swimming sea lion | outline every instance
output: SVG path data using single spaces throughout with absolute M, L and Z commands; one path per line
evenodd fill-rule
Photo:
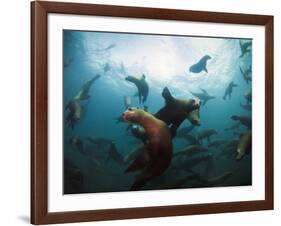
M 100 75 L 96 75 L 96 76 L 89 80 L 85 82 L 81 89 L 78 93 L 74 98 L 74 100 L 80 100 L 78 101 L 88 100 L 90 97 L 89 92 L 92 85 L 94 81 L 96 81 L 99 77 L 100 79 Z
M 207 91 L 205 89 L 201 89 L 202 92 L 200 93 L 190 92 L 192 95 L 198 98 L 202 101 L 202 105 L 204 106 L 207 102 L 207 101 L 217 98 L 214 96 L 209 95 Z
M 173 155 L 173 157 L 175 157 L 181 155 L 188 156 L 192 156 L 198 153 L 205 152 L 209 150 L 205 147 L 200 145 L 189 145 L 181 151 L 178 152 Z
M 141 109 L 130 109 L 123 113 L 123 118 L 127 121 L 131 123 L 139 124 L 144 128 L 147 135 L 147 142 L 145 145 L 145 149 L 138 153 L 135 160 L 129 166 L 126 171 L 127 172 L 142 170 L 140 174 L 136 176 L 135 181 L 129 190 L 138 190 L 146 184 L 150 180 L 156 177 L 161 175 L 169 166 L 171 161 L 173 148 L 170 132 L 168 127 L 165 122 L 158 119 L 151 114 Z
M 194 113 L 199 113 L 200 104 L 200 100 L 196 98 L 194 98 L 186 100 L 177 99 L 172 96 L 168 88 L 166 87 L 162 90 L 162 95 L 165 100 L 165 106 L 158 111 L 154 116 L 159 119 L 165 122 L 170 128 L 171 133 L 172 137 L 174 137 L 178 128 L 181 124 L 186 118 L 191 118 L 190 113 L 198 108 L 198 112 Z M 197 123 L 193 125 L 199 124 L 198 121 L 199 115 L 197 115 L 197 119 L 196 120 L 192 120 L 191 123 L 195 123 L 196 122 Z
M 225 101 L 227 96 L 229 97 L 229 101 L 231 99 L 231 95 L 234 87 L 236 87 L 239 85 L 235 84 L 232 80 L 227 87 L 225 93 L 223 97 L 223 98 Z
M 211 147 L 216 147 L 216 148 L 227 143 L 229 141 L 225 140 L 220 139 L 212 141 L 208 144 L 209 149 Z
M 184 138 L 186 134 L 187 134 L 193 130 L 194 129 L 194 125 L 192 125 L 182 128 L 180 128 L 177 132 L 177 137 L 180 138 Z
M 78 123 L 81 118 L 82 109 L 79 101 L 77 100 L 73 100 L 69 102 L 65 109 L 68 110 L 68 114 L 66 118 L 66 121 L 69 126 L 73 129 L 76 124 Z
M 189 71 L 195 73 L 199 73 L 204 70 L 204 71 L 208 73 L 207 66 L 206 68 L 207 64 L 207 61 L 212 58 L 208 55 L 206 55 L 200 59 L 196 64 L 192 65 L 189 69 Z
M 245 155 L 250 153 L 251 152 L 252 144 L 252 135 L 251 131 L 247 131 L 247 132 L 242 135 L 241 135 L 237 149 L 237 154 L 236 158 L 237 160 L 241 160 Z
M 146 100 L 149 92 L 149 88 L 148 84 L 145 79 L 145 77 L 144 73 L 140 79 L 133 76 L 128 76 L 124 79 L 135 84 L 138 90 L 139 103 L 144 103 Z
M 205 139 L 209 140 L 207 141 L 210 142 L 211 135 L 212 136 L 216 134 L 218 134 L 218 133 L 215 129 L 205 128 L 207 129 L 203 129 L 198 133 L 197 137 L 200 142 L 201 142 Z
M 240 58 L 242 58 L 246 53 L 250 52 L 250 49 L 252 45 L 252 42 L 251 41 L 247 42 L 244 42 L 243 44 L 242 40 L 239 40 L 239 42 L 241 53 Z
M 250 66 L 247 70 L 243 71 L 241 67 L 239 67 L 241 73 L 243 77 L 247 84 L 251 81 L 252 81 L 251 74 L 252 74 L 252 70 Z
M 234 115 L 230 118 L 233 120 L 238 121 L 243 125 L 247 127 L 249 129 L 251 129 L 252 125 L 252 121 L 251 117 L 246 116 L 242 116 Z

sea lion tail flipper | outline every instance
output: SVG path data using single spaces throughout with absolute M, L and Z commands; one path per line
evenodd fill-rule
M 146 177 L 142 176 L 144 175 L 139 175 L 137 176 L 136 177 L 136 178 L 134 182 L 130 188 L 130 191 L 136 191 L 143 187 L 147 182 L 150 179 Z

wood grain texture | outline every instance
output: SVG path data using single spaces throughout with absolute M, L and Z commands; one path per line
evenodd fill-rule
M 36 224 L 44 224 L 78 222 L 123 219 L 187 215 L 196 214 L 219 213 L 228 212 L 243 211 L 264 210 L 273 209 L 273 136 L 273 107 L 273 89 L 274 85 L 273 74 L 273 17 L 270 16 L 193 11 L 149 8 L 114 6 L 70 3 L 48 2 L 35 1 L 31 3 L 31 223 Z M 48 104 L 47 39 L 47 17 L 48 13 L 54 13 L 119 17 L 170 20 L 221 23 L 259 25 L 265 26 L 265 88 L 266 92 L 265 127 L 266 131 L 265 138 L 265 200 L 221 203 L 169 206 L 116 209 L 63 212 L 52 213 L 48 212 L 48 142 Z

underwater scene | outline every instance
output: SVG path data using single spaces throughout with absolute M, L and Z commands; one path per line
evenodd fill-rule
M 251 132 L 252 122 L 252 39 L 166 35 L 63 30 L 63 102 L 64 114 L 63 131 L 64 135 L 63 150 L 63 194 L 70 194 L 150 190 L 252 185 L 252 136 Z

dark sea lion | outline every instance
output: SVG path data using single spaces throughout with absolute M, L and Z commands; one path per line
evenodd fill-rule
M 218 140 L 214 140 L 209 143 L 208 145 L 209 149 L 211 147 L 215 147 L 216 148 L 227 143 L 229 141 L 225 140 L 219 139 Z
M 151 114 L 141 109 L 129 109 L 123 113 L 123 118 L 127 121 L 131 123 L 139 124 L 144 128 L 147 135 L 147 143 L 143 146 L 145 146 L 144 150 L 137 154 L 136 158 L 129 166 L 126 171 L 127 172 L 141 170 L 140 174 L 136 176 L 135 181 L 129 190 L 138 190 L 142 187 L 149 181 L 154 178 L 163 174 L 165 170 L 169 167 L 172 157 L 173 146 L 169 129 L 165 122 L 158 119 Z
M 200 142 L 197 138 L 197 137 L 191 134 L 186 134 L 186 135 L 181 138 L 183 138 L 187 141 L 188 141 L 190 145 L 200 145 Z
M 197 137 L 200 142 L 201 142 L 205 139 L 209 140 L 207 141 L 210 142 L 210 138 L 214 135 L 218 134 L 218 133 L 215 129 L 207 128 L 206 129 L 202 129 L 198 134 Z
M 178 128 L 184 120 L 190 118 L 190 113 L 195 110 L 200 108 L 200 100 L 196 98 L 194 98 L 186 100 L 177 99 L 172 96 L 168 88 L 166 87 L 162 90 L 162 95 L 165 100 L 165 106 L 158 111 L 154 116 L 159 119 L 165 122 L 170 128 L 171 133 L 172 137 L 175 137 Z M 198 126 L 198 119 L 196 120 L 192 120 L 191 123 L 196 123 Z
M 248 116 L 244 116 L 234 115 L 230 117 L 232 118 L 230 119 L 237 121 L 239 121 L 241 124 L 245 126 L 249 129 L 251 129 L 252 125 L 252 118 Z
M 250 66 L 247 70 L 243 71 L 241 67 L 239 67 L 241 73 L 244 79 L 247 84 L 252 81 L 252 76 L 251 78 L 252 71 Z
M 185 157 L 179 156 L 175 161 L 173 160 L 171 169 L 174 170 L 183 170 L 189 172 L 191 172 L 192 168 L 202 163 L 213 161 L 213 154 L 209 153 L 203 153 L 197 156 L 191 156 L 193 157 L 187 156 Z M 179 162 L 178 160 L 179 158 Z
M 96 76 L 89 80 L 85 82 L 81 89 L 78 93 L 74 98 L 74 100 L 80 100 L 78 101 L 88 100 L 90 97 L 89 92 L 91 87 L 94 82 L 95 81 L 100 78 L 100 75 L 96 75 Z
M 250 131 L 248 131 L 242 135 L 241 136 L 239 140 L 238 146 L 237 149 L 237 154 L 236 158 L 237 160 L 241 160 L 245 155 L 250 153 L 251 152 L 252 144 L 252 132 Z
M 244 42 L 243 44 L 242 40 L 239 40 L 239 42 L 241 53 L 240 58 L 242 58 L 246 53 L 250 52 L 250 49 L 252 45 L 252 42 L 251 41 L 247 42 Z
M 180 138 L 184 138 L 185 136 L 186 135 L 190 133 L 195 127 L 194 125 L 189 125 L 191 126 L 187 126 L 183 128 L 180 128 L 177 132 L 177 137 Z
M 179 156 L 181 155 L 185 156 L 189 156 L 189 157 L 199 153 L 208 151 L 209 150 L 205 147 L 200 145 L 188 145 L 188 146 L 183 149 L 183 150 L 178 152 L 173 155 L 173 157 Z
M 199 72 L 204 71 L 208 73 L 207 66 L 207 61 L 212 58 L 208 55 L 206 55 L 200 59 L 196 64 L 192 65 L 189 69 L 190 72 L 197 73 L 201 73 Z
M 233 88 L 238 86 L 239 85 L 235 84 L 232 80 L 227 87 L 225 93 L 223 97 L 223 98 L 225 101 L 228 95 L 230 101 L 232 93 L 233 92 Z
M 139 103 L 144 103 L 146 100 L 149 92 L 149 88 L 148 84 L 145 79 L 145 75 L 143 74 L 141 78 L 137 78 L 133 76 L 128 76 L 124 79 L 135 84 L 138 90 Z
M 207 91 L 205 89 L 201 89 L 202 92 L 200 93 L 190 92 L 192 95 L 198 98 L 202 101 L 202 105 L 204 106 L 208 101 L 217 98 L 214 96 L 209 95 Z
M 68 110 L 68 114 L 66 118 L 66 121 L 69 126 L 73 129 L 76 124 L 78 123 L 81 118 L 82 109 L 79 101 L 77 100 L 73 100 L 69 102 L 65 109 Z

